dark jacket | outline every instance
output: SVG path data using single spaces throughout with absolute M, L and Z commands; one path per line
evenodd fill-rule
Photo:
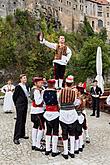
M 93 87 L 91 87 L 90 94 L 93 95 L 99 95 L 99 98 L 101 96 L 102 92 L 101 88 L 97 86 L 96 87 L 95 91 Z
M 18 84 L 15 88 L 15 90 L 13 94 L 13 99 L 15 106 L 19 105 L 28 104 L 28 100 L 27 97 L 24 92 L 21 86 L 19 85 Z

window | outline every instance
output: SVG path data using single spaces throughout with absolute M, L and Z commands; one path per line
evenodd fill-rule
M 102 17 L 102 12 L 98 12 L 98 16 L 101 17 Z
M 2 7 L 5 7 L 4 3 L 3 5 L 2 3 Z
M 86 7 L 85 11 L 86 9 L 86 15 L 87 13 L 87 5 Z
M 63 10 L 63 8 L 61 7 L 59 7 L 59 11 L 62 12 Z
M 101 28 L 103 27 L 103 21 L 102 20 L 98 20 L 98 27 Z
M 13 4 L 15 5 L 16 3 L 14 0 Z
M 107 13 L 107 17 L 109 17 L 109 13 Z
M 102 11 L 102 6 L 98 5 L 98 10 L 101 11 Z
M 107 22 L 107 25 L 109 25 L 109 22 Z
M 94 29 L 94 21 L 92 21 L 92 26 Z
M 80 9 L 81 11 L 82 7 L 80 4 Z
M 71 6 L 71 2 L 69 2 L 69 6 Z
M 109 7 L 106 7 L 107 11 L 109 11 Z

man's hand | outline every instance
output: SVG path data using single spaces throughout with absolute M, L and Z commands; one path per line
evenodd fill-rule
M 39 32 L 37 36 L 37 38 L 39 41 L 43 41 L 44 35 L 44 33 L 43 32 Z

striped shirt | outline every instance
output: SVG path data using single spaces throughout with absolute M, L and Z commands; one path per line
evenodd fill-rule
M 70 110 L 68 109 L 73 109 L 74 105 L 73 102 L 74 104 L 75 96 L 75 91 L 69 87 L 67 87 L 61 90 L 60 100 L 61 108 L 61 109 Z

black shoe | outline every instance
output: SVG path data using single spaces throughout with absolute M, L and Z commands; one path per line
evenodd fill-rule
M 83 152 L 83 148 L 79 148 L 79 151 L 82 152 Z
M 19 145 L 20 143 L 19 139 L 17 140 L 18 139 L 14 139 L 13 143 L 14 141 L 14 144 Z
M 99 118 L 99 116 L 96 116 L 96 118 Z
M 68 155 L 66 155 L 62 154 L 63 158 L 68 159 Z
M 35 147 L 37 146 L 32 146 L 32 150 L 35 150 Z
M 53 153 L 53 151 L 51 155 L 53 157 L 55 157 L 61 153 L 59 150 L 57 153 Z
M 52 151 L 51 150 L 49 151 L 45 151 L 45 155 L 49 155 Z
M 14 121 L 15 120 L 18 118 L 14 117 Z
M 110 125 L 110 122 L 109 123 Z
M 86 137 L 86 143 L 90 143 L 90 138 L 88 137 Z
M 26 139 L 30 139 L 29 138 L 28 136 L 24 136 L 20 138 Z
M 35 151 L 39 151 L 44 152 L 47 150 L 45 148 L 41 148 L 35 147 Z
M 71 158 L 75 158 L 75 155 L 70 153 L 69 151 L 69 155 Z
M 73 153 L 78 154 L 79 154 L 79 150 L 78 150 Z
M 95 116 L 95 114 L 91 114 L 90 116 Z
M 85 148 L 85 145 L 83 143 L 82 148 Z

